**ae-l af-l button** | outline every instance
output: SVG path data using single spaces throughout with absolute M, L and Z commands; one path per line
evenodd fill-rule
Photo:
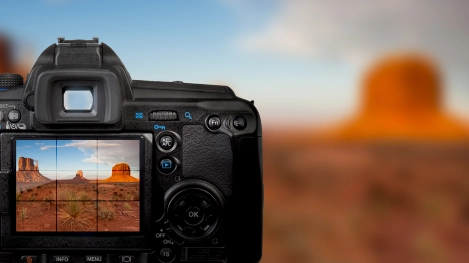
M 246 120 L 245 118 L 241 116 L 238 116 L 234 118 L 233 123 L 233 127 L 238 130 L 244 130 L 246 128 L 247 124 Z

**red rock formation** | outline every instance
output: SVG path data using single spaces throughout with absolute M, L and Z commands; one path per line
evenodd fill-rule
M 131 170 L 129 165 L 125 163 L 118 163 L 120 164 L 116 164 L 112 169 L 112 176 L 121 175 L 130 175 L 130 170 Z
M 100 182 L 138 182 L 140 181 L 136 178 L 131 176 L 131 171 L 130 166 L 126 163 L 117 163 L 112 169 L 112 176 Z
M 18 171 L 38 171 L 39 173 L 38 162 L 39 161 L 36 161 L 36 165 L 34 165 L 34 160 L 30 158 L 28 158 L 20 157 L 18 163 Z
M 34 165 L 34 161 L 30 158 L 20 157 L 18 161 L 18 170 L 16 173 L 16 181 L 19 182 L 45 182 L 50 181 L 50 179 L 46 177 L 45 177 L 40 173 L 39 172 L 38 161 L 36 161 L 36 165 Z
M 386 57 L 380 60 L 364 75 L 362 105 L 359 113 L 345 124 L 340 126 L 337 132 L 332 131 L 333 137 L 341 139 L 381 139 L 388 140 L 401 139 L 448 140 L 468 139 L 469 135 L 469 128 L 446 112 L 442 104 L 442 98 L 443 89 L 439 69 L 430 59 L 418 54 L 402 54 Z
M 75 181 L 87 181 L 89 180 L 85 178 L 83 174 L 82 170 L 78 170 L 75 177 L 72 179 L 70 180 Z

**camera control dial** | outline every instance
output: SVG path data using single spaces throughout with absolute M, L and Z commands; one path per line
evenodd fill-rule
M 4 74 L 0 74 L 0 88 L 10 88 L 17 87 L 23 85 L 23 77 L 19 74 L 6 73 Z
M 186 180 L 174 186 L 177 190 L 170 190 L 169 201 L 167 204 L 167 212 L 171 228 L 173 232 L 185 240 L 190 241 L 201 241 L 211 236 L 218 228 L 221 222 L 224 204 L 224 199 L 221 193 L 213 186 L 206 182 L 199 180 Z

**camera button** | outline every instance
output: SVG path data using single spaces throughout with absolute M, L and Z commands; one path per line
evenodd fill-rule
M 221 122 L 220 118 L 217 117 L 217 116 L 213 116 L 211 117 L 207 120 L 207 124 L 209 128 L 209 129 L 214 130 L 216 130 L 220 128 L 221 126 Z
M 8 114 L 8 118 L 10 122 L 16 123 L 16 122 L 20 121 L 21 117 L 21 113 L 17 110 L 11 110 Z
M 21 262 L 24 263 L 37 263 L 37 256 L 31 256 L 27 255 L 29 256 L 22 256 L 21 258 Z
M 119 256 L 118 259 L 118 263 L 131 263 L 135 262 L 135 258 L 134 256 L 126 255 L 122 255 L 124 256 Z
M 94 263 L 99 262 L 97 263 L 102 262 L 105 260 L 103 260 L 103 256 L 99 255 L 87 255 L 85 258 L 85 262 L 96 262 Z
M 70 256 L 66 255 L 56 255 L 54 256 L 53 257 L 53 262 L 55 263 L 70 262 Z
M 246 127 L 247 123 L 245 118 L 240 116 L 238 116 L 234 118 L 233 123 L 234 128 L 238 130 L 244 130 Z
M 162 262 L 166 263 L 170 262 L 174 259 L 175 255 L 171 249 L 169 248 L 164 248 L 160 250 L 160 255 L 159 253 L 158 259 Z
M 184 220 L 187 224 L 195 226 L 200 224 L 203 220 L 204 218 L 204 214 L 202 210 L 196 206 L 192 206 L 187 209 L 184 218 Z
M 159 169 L 162 173 L 166 174 L 170 174 L 171 173 L 175 170 L 176 166 L 176 163 L 173 158 L 169 157 L 162 159 L 159 164 Z
M 160 138 L 159 143 L 160 147 L 164 149 L 165 150 L 170 150 L 174 145 L 174 141 L 173 137 L 169 136 L 170 135 L 165 135 Z

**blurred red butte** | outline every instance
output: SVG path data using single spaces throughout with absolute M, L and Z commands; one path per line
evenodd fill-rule
M 419 54 L 410 53 L 385 57 L 372 66 L 364 75 L 361 107 L 359 113 L 348 122 L 333 133 L 334 138 L 349 140 L 421 140 L 456 140 L 469 138 L 469 129 L 444 111 L 442 104 L 442 83 L 439 71 L 435 64 L 428 58 Z
M 3 73 L 11 72 L 12 73 L 16 73 L 22 75 L 24 79 L 25 78 L 27 73 L 29 73 L 30 67 L 27 63 L 17 64 L 19 63 L 14 63 L 12 53 L 13 55 L 13 46 L 9 39 L 3 35 L 0 34 L 0 74 Z
M 13 67 L 11 59 L 11 55 L 10 44 L 6 37 L 0 35 L 0 73 L 12 72 L 13 71 Z

